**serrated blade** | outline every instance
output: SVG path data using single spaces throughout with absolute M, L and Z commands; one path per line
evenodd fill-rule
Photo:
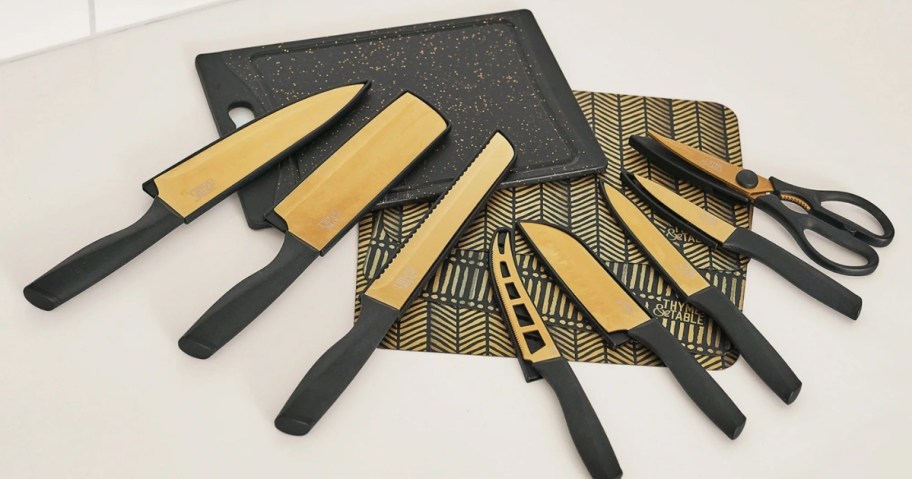
M 666 206 L 690 224 L 704 232 L 721 243 L 725 242 L 734 232 L 736 228 L 704 210 L 665 187 L 638 174 L 633 174 L 637 181 L 657 200 Z

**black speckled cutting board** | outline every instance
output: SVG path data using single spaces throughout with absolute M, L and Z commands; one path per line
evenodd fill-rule
M 245 187 L 239 193 L 248 223 L 254 229 L 268 226 L 262 216 L 268 211 L 369 119 L 404 90 L 410 90 L 436 106 L 451 122 L 452 130 L 440 146 L 379 201 L 377 208 L 427 200 L 441 193 L 474 156 L 494 130 L 502 130 L 517 148 L 517 163 L 504 182 L 509 187 L 589 175 L 605 168 L 606 160 L 536 22 L 530 11 L 516 11 L 201 55 L 195 61 L 219 134 L 229 134 L 236 128 L 227 111 L 240 105 L 251 109 L 256 117 L 328 87 L 371 79 L 373 85 L 361 105 L 327 133 Z

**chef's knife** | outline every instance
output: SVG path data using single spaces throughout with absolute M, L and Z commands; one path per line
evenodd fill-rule
M 282 431 L 294 435 L 306 435 L 354 378 L 400 315 L 427 282 L 473 216 L 480 208 L 513 163 L 515 155 L 513 147 L 502 133 L 493 135 L 484 148 L 445 194 L 437 200 L 420 226 L 383 271 L 362 295 L 360 318 L 349 332 L 317 360 L 294 391 L 275 421 L 275 426 Z
M 602 190 L 612 211 L 625 231 L 640 245 L 642 250 L 663 273 L 673 287 L 690 303 L 711 315 L 738 348 L 745 359 L 758 375 L 785 403 L 790 404 L 797 398 L 801 388 L 801 382 L 774 348 L 747 318 L 719 290 L 708 283 L 704 278 L 674 247 L 638 208 L 620 192 L 603 183 Z
M 622 175 L 622 181 L 657 213 L 714 249 L 721 248 L 756 259 L 769 267 L 782 277 L 812 297 L 835 310 L 853 319 L 857 319 L 862 305 L 861 298 L 831 278 L 772 242 L 748 229 L 732 226 L 661 185 L 642 176 L 624 171 Z
M 358 83 L 328 90 L 298 101 L 245 125 L 234 133 L 212 143 L 143 184 L 143 189 L 154 199 L 150 208 L 135 224 L 86 246 L 25 287 L 24 294 L 27 300 L 40 309 L 52 310 L 104 278 L 134 258 L 181 224 L 188 223 L 262 172 L 289 151 L 309 141 L 353 106 L 369 87 L 369 83 Z
M 529 241 L 530 245 L 577 304 L 594 323 L 597 331 L 604 336 L 610 333 L 623 331 L 653 351 L 665 364 L 684 390 L 711 421 L 731 439 L 735 439 L 741 432 L 747 419 L 725 392 L 657 319 L 652 318 L 631 296 L 627 290 L 575 236 L 556 227 L 536 222 L 521 221 L 516 225 Z
M 520 279 L 513 254 L 512 235 L 508 228 L 496 231 L 490 254 L 490 266 L 495 285 L 496 296 L 503 312 L 507 329 L 512 332 L 512 337 L 522 359 L 542 375 L 557 395 L 568 427 L 575 445 L 590 474 L 596 478 L 618 478 L 622 476 L 621 469 L 609 440 L 591 404 L 567 360 L 561 356 L 539 313 Z
M 307 267 L 318 256 L 324 255 L 378 199 L 448 131 L 447 121 L 434 108 L 412 93 L 406 92 L 386 107 L 327 159 L 267 215 L 267 220 L 286 233 L 283 246 L 273 261 L 232 288 L 205 312 L 178 342 L 180 348 L 189 355 L 202 359 L 208 358 L 229 341 L 266 309 Z

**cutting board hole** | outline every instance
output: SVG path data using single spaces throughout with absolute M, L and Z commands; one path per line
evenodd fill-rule
M 237 128 L 241 127 L 245 124 L 253 120 L 255 117 L 253 110 L 248 106 L 244 105 L 235 105 L 230 108 L 228 112 L 229 117 L 231 118 Z

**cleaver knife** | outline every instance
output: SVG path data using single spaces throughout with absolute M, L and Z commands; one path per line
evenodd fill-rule
M 292 283 L 317 257 L 325 254 L 386 191 L 447 133 L 449 126 L 445 118 L 430 105 L 412 93 L 405 92 L 387 106 L 340 147 L 271 211 L 265 219 L 285 233 L 284 243 L 277 256 L 266 266 L 234 286 L 204 313 L 178 342 L 179 347 L 190 356 L 202 359 L 210 357 L 249 324 L 289 287 Z
M 24 295 L 29 302 L 43 310 L 52 310 L 106 277 L 147 249 L 181 224 L 190 222 L 273 164 L 291 150 L 308 142 L 350 109 L 369 87 L 369 81 L 330 89 L 295 102 L 245 125 L 230 135 L 215 141 L 143 184 L 143 189 L 154 198 L 151 207 L 137 222 L 122 230 L 102 238 L 78 251 L 24 288 Z

